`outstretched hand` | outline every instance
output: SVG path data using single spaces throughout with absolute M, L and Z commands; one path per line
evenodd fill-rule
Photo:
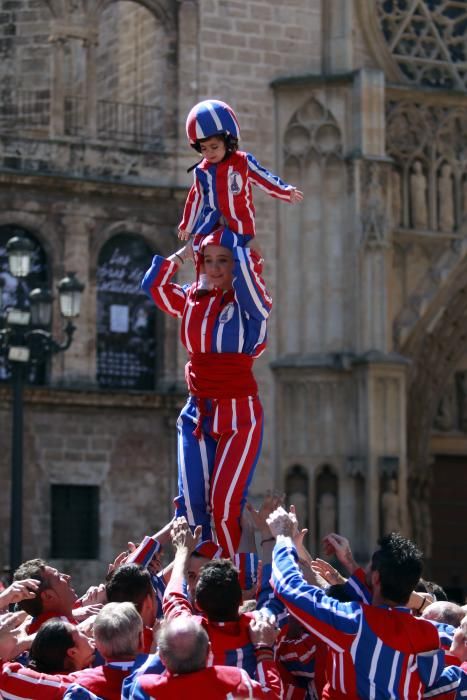
M 267 491 L 261 504 L 257 511 L 251 503 L 247 502 L 246 507 L 250 515 L 255 528 L 257 530 L 264 536 L 270 535 L 270 530 L 267 521 L 268 516 L 284 502 L 284 496 L 275 492 Z
M 281 535 L 292 538 L 297 529 L 297 520 L 295 514 L 292 512 L 288 512 L 280 505 L 267 519 L 267 523 L 274 537 Z
M 171 531 L 171 538 L 173 546 L 177 551 L 184 550 L 190 554 L 193 552 L 200 540 L 202 529 L 200 525 L 196 527 L 193 533 L 192 533 L 187 521 L 184 517 L 180 517 L 174 519 Z
M 332 565 L 325 561 L 319 558 L 317 558 L 311 561 L 311 568 L 314 573 L 322 577 L 327 583 L 331 585 L 340 584 L 344 584 L 346 580 Z
M 358 566 L 353 557 L 349 541 L 348 539 L 336 533 L 330 533 L 323 538 L 323 544 L 324 552 L 329 556 L 335 555 L 341 564 L 346 568 L 351 576 Z
M 293 188 L 290 193 L 290 203 L 295 204 L 300 202 L 303 201 L 304 197 L 303 192 L 297 189 L 298 188 Z
M 30 646 L 32 638 L 27 636 L 24 629 L 26 620 L 28 616 L 23 610 L 15 613 L 8 613 L 0 617 L 0 658 L 7 660 L 13 659 Z

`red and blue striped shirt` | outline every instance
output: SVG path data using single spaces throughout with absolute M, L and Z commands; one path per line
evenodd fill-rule
M 257 186 L 273 197 L 289 202 L 294 187 L 287 184 L 258 163 L 254 156 L 249 153 L 238 151 L 219 163 L 211 164 L 205 159 L 194 169 L 194 183 L 189 191 L 182 219 L 179 228 L 194 234 L 207 234 L 213 231 L 219 224 L 221 217 L 230 229 L 238 234 L 251 236 L 255 236 L 255 208 L 253 202 L 251 184 Z
M 277 543 L 274 552 L 272 584 L 276 594 L 287 606 L 290 612 L 308 629 L 328 645 L 327 666 L 327 684 L 323 692 L 323 698 L 360 698 L 364 700 L 389 698 L 411 700 L 420 697 L 425 688 L 435 683 L 444 666 L 444 653 L 439 647 L 439 638 L 436 628 L 427 621 L 414 618 L 407 608 L 367 605 L 356 602 L 342 603 L 325 595 L 321 589 L 306 583 L 298 567 L 298 558 L 295 548 L 282 541 Z
M 215 288 L 202 298 L 197 298 L 195 284 L 183 287 L 171 281 L 178 268 L 177 264 L 159 256 L 154 257 L 151 268 L 147 271 L 141 286 L 148 296 L 153 299 L 157 306 L 170 315 L 182 320 L 181 333 L 181 341 L 190 354 L 199 353 L 243 353 L 256 358 L 264 351 L 266 344 L 267 319 L 273 303 L 262 278 L 262 263 L 256 251 L 243 247 L 239 242 L 239 237 L 225 227 L 219 244 L 233 251 L 234 264 L 233 277 L 233 289 L 226 292 Z

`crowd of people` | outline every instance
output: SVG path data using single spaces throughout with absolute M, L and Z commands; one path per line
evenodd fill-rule
M 277 497 L 268 495 L 258 511 L 248 504 L 242 523 L 252 550 L 225 559 L 222 547 L 215 540 L 201 540 L 202 526 L 191 529 L 185 517 L 176 517 L 164 529 L 122 552 L 109 567 L 107 576 L 78 599 L 69 577 L 38 558 L 25 562 L 15 571 L 13 583 L 0 594 L 0 697 L 8 700 L 33 699 L 102 700 L 266 698 L 310 699 L 349 698 L 459 698 L 467 696 L 467 607 L 448 601 L 443 590 L 422 579 L 422 554 L 413 542 L 394 532 L 382 537 L 365 570 L 355 563 L 348 539 L 334 532 L 324 538 L 324 549 L 338 569 L 325 559 L 313 559 L 304 545 L 306 531 L 299 528 L 293 505 L 288 512 Z

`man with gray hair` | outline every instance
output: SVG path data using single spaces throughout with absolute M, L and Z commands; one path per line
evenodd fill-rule
M 223 700 L 227 697 L 244 698 L 265 698 L 275 700 L 281 697 L 281 686 L 280 677 L 273 659 L 273 646 L 278 631 L 269 619 L 253 619 L 250 625 L 250 638 L 259 653 L 258 664 L 258 678 L 262 679 L 262 683 L 252 680 L 246 671 L 239 667 L 217 665 L 207 667 L 209 652 L 209 640 L 207 632 L 193 616 L 183 615 L 171 621 L 162 623 L 158 638 L 160 658 L 166 667 L 166 672 L 161 675 L 150 674 L 142 675 L 137 679 L 133 692 L 133 697 L 139 700 L 149 700 L 153 698 L 160 700 L 169 700 L 188 697 L 205 698 L 212 700 Z
M 97 649 L 104 658 L 106 664 L 94 668 L 90 668 L 70 675 L 74 677 L 76 683 L 85 688 L 104 700 L 120 700 L 123 680 L 130 672 L 134 664 L 135 657 L 142 650 L 143 638 L 143 622 L 133 603 L 122 602 L 120 603 L 109 603 L 103 607 L 96 617 L 94 624 L 94 636 Z M 79 689 L 70 691 L 69 698 L 79 697 Z
M 133 668 L 135 658 L 141 649 L 143 634 L 143 622 L 133 603 L 108 603 L 97 615 L 94 624 L 94 630 L 96 647 L 104 658 L 104 665 L 93 668 L 88 668 L 67 674 L 41 673 L 30 668 L 26 669 L 18 663 L 4 664 L 2 672 L 0 696 L 28 700 L 57 700 L 67 692 L 67 700 L 86 698 L 92 700 L 97 696 L 98 700 L 120 700 L 123 681 Z M 89 650 L 89 645 L 85 644 L 85 650 Z

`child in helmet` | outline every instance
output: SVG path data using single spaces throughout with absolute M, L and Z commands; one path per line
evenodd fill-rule
M 301 202 L 304 194 L 292 185 L 287 184 L 259 164 L 252 154 L 237 150 L 240 132 L 236 115 L 229 105 L 218 100 L 205 100 L 194 106 L 187 117 L 186 126 L 187 136 L 191 146 L 204 157 L 194 168 L 194 182 L 189 192 L 178 234 L 180 239 L 187 240 L 193 235 L 193 248 L 196 253 L 204 235 L 211 233 L 220 223 L 242 237 L 246 245 L 255 237 L 255 211 L 252 195 L 251 184 L 256 185 L 272 196 L 293 203 Z M 200 274 L 200 288 L 206 287 L 205 277 Z M 251 247 L 258 248 L 254 243 Z

